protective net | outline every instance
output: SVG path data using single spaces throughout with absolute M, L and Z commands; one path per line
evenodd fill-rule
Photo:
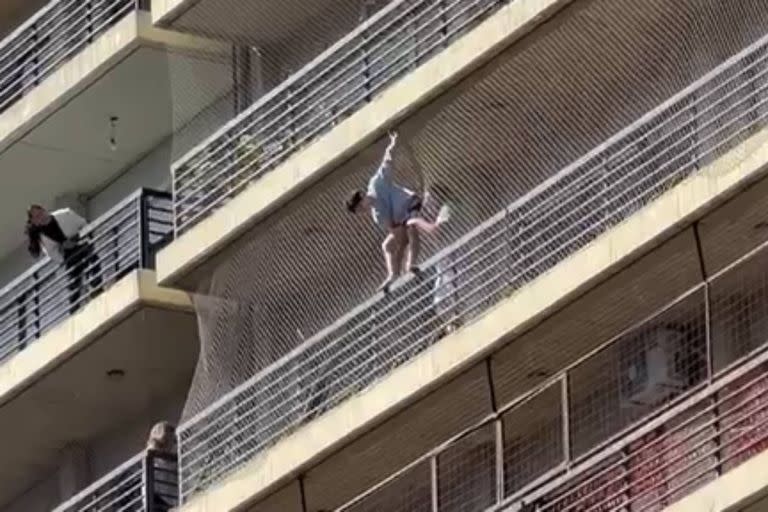
M 200 39 L 196 50 L 190 51 L 196 58 L 211 63 L 207 69 L 191 66 L 183 61 L 169 60 L 174 128 L 173 154 L 180 158 L 259 100 L 264 100 L 267 93 L 272 94 L 288 78 L 350 31 L 364 19 L 386 2 L 365 0 L 336 0 L 325 2 L 254 2 L 247 0 L 214 0 L 197 3 L 172 25 L 173 30 L 185 32 Z
M 735 0 L 731 2 L 595 0 L 572 3 L 546 24 L 400 124 L 395 159 L 396 181 L 415 190 L 429 189 L 431 198 L 423 214 L 432 219 L 440 204 L 451 204 L 453 215 L 437 236 L 422 239 L 423 278 L 403 280 L 387 295 L 373 294 L 384 275 L 380 245 L 382 236 L 367 217 L 351 217 L 342 206 L 349 190 L 364 186 L 380 161 L 386 140 L 379 141 L 354 156 L 261 223 L 227 253 L 197 292 L 202 350 L 180 429 L 183 493 L 188 494 L 206 486 L 291 429 L 367 385 L 439 339 L 443 334 L 477 317 L 515 289 L 549 269 L 762 127 L 766 97 L 766 48 L 761 38 L 768 32 L 768 14 L 759 0 Z M 227 16 L 213 11 L 181 25 L 211 38 Z M 350 14 L 339 26 L 337 37 L 357 19 Z M 453 0 L 452 7 L 478 5 L 477 0 Z M 292 44 L 282 43 L 280 55 L 292 55 Z M 192 173 L 214 172 L 197 162 Z M 256 12 L 253 2 L 231 7 Z M 315 38 L 312 29 L 295 36 Z M 217 37 L 235 37 L 223 28 Z

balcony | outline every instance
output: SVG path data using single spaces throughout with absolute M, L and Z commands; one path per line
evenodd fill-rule
M 346 437 L 370 427 L 377 420 L 498 345 L 558 303 L 613 270 L 618 263 L 631 259 L 761 175 L 765 167 L 765 64 L 768 53 L 768 40 L 763 37 L 518 199 L 438 253 L 423 266 L 424 279 L 405 278 L 387 295 L 379 294 L 355 308 L 252 377 L 180 427 L 181 493 L 190 510 L 214 496 L 231 498 L 239 505 L 344 442 Z M 397 370 L 399 390 L 387 387 L 393 396 L 369 398 Z M 555 369 L 567 365 L 574 354 L 548 349 Z M 401 366 L 416 368 L 420 360 L 418 384 L 405 386 Z M 333 429 L 331 419 L 321 426 L 323 418 L 337 417 L 345 403 L 350 404 L 342 428 Z M 437 371 L 434 354 L 451 345 L 445 366 Z M 314 440 L 311 450 L 303 452 L 288 442 L 302 438 Z M 445 298 L 435 305 L 435 285 L 442 281 Z M 242 254 L 255 259 L 255 245 L 245 245 Z M 357 396 L 369 396 L 365 406 L 351 399 Z M 270 325 L 272 339 L 280 336 L 277 326 Z M 235 261 L 240 277 L 245 267 Z M 496 324 L 487 319 L 496 314 Z
M 0 165 L 3 170 L 0 188 L 15 191 L 4 201 L 2 212 L 7 221 L 0 223 L 0 256 L 5 257 L 20 245 L 18 223 L 10 221 L 31 202 L 53 206 L 59 194 L 93 197 L 108 187 L 123 173 L 164 142 L 174 131 L 174 120 L 183 123 L 189 119 L 173 119 L 169 67 L 205 75 L 223 75 L 220 65 L 184 53 L 204 49 L 214 52 L 222 50 L 220 46 L 205 40 L 158 30 L 151 26 L 148 13 L 137 0 L 52 0 L 0 42 Z M 225 75 L 206 92 L 197 95 L 187 104 L 188 115 L 192 116 L 215 100 L 225 87 Z
M 143 190 L 133 194 L 80 232 L 82 256 L 60 265 L 46 258 L 0 291 L 0 433 L 4 464 L 0 468 L 0 504 L 11 500 L 52 467 L 64 446 L 104 435 L 152 407 L 185 393 L 197 356 L 196 323 L 187 294 L 158 288 L 151 271 L 156 251 L 167 242 L 170 231 L 170 197 L 165 193 Z
M 46 257 L 0 291 L 0 363 L 22 350 L 78 311 L 110 286 L 137 269 L 153 269 L 156 252 L 169 241 L 171 229 L 170 214 L 170 197 L 165 193 L 147 190 L 135 194 L 83 230 L 80 237 L 84 244 L 80 254 L 73 255 L 79 263 L 62 265 Z
M 73 497 L 55 508 L 53 512 L 109 511 L 114 512 L 169 512 L 171 507 L 179 502 L 175 491 L 176 481 L 176 457 L 154 452 L 142 452 Z
M 630 327 L 529 394 L 501 407 L 487 418 L 432 450 L 335 510 L 342 512 L 384 510 L 433 511 L 475 510 L 502 511 L 554 511 L 663 510 L 760 455 L 763 459 L 768 445 L 768 338 L 764 335 L 768 316 L 767 260 L 768 245 L 763 244 L 642 321 Z M 641 368 L 646 347 L 662 340 L 674 348 L 677 359 L 670 371 L 680 376 L 676 388 L 654 393 L 659 401 L 639 403 L 640 375 L 632 382 L 630 368 Z M 768 486 L 768 478 L 758 473 L 742 474 L 740 488 L 749 487 L 757 494 Z M 753 496 L 723 492 L 716 509 L 702 506 L 697 510 L 723 510 Z M 582 309 L 582 314 L 596 314 Z
M 56 0 L 49 3 L 4 39 L 0 45 L 0 75 L 4 76 L 0 82 L 0 112 L 5 111 L 58 69 L 66 62 L 119 22 L 122 18 L 142 7 L 139 0 L 98 0 L 94 2 L 80 2 L 73 0 Z
M 162 283 L 178 283 L 238 235 L 331 170 L 334 165 L 371 142 L 384 125 L 411 113 L 494 55 L 503 46 L 549 16 L 563 1 L 538 2 L 499 0 L 393 0 L 344 37 L 173 164 L 175 228 L 178 239 L 161 258 L 157 273 Z M 314 143 L 335 130 L 345 141 L 322 148 Z M 385 90 L 391 92 L 384 109 L 373 116 L 363 108 L 380 101 Z M 240 204 L 249 205 L 246 211 L 232 213 Z M 402 83 L 407 76 L 414 77 L 413 83 Z M 394 84 L 401 84 L 406 90 L 393 90 Z M 237 206 L 225 207 L 237 197 Z M 464 35 L 475 34 L 460 44 Z M 422 74 L 412 76 L 418 68 Z

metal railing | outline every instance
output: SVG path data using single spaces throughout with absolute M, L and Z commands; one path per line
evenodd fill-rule
M 18 352 L 76 311 L 110 285 L 137 268 L 153 268 L 155 254 L 170 238 L 172 230 L 170 193 L 140 189 L 83 229 L 80 234 L 78 248 L 67 260 L 60 264 L 47 257 L 0 290 L 0 362 Z
M 254 104 L 172 165 L 176 234 L 187 229 L 240 192 L 246 185 L 277 166 L 298 150 L 368 103 L 374 96 L 449 45 L 488 16 L 513 0 L 394 0 L 329 49 Z
M 407 278 L 396 284 L 390 293 L 373 297 L 201 412 L 178 428 L 182 500 L 202 490 L 238 468 L 287 433 L 349 397 L 438 341 L 448 331 L 473 320 L 499 301 L 564 260 L 698 170 L 762 128 L 768 115 L 768 38 L 763 38 L 726 62 L 505 209 L 426 263 L 421 279 Z
M 140 8 L 145 8 L 145 0 L 52 0 L 33 16 L 0 42 L 0 112 L 4 111 L 28 93 L 69 59 L 83 49 L 127 14 Z
M 336 509 L 340 512 L 365 512 L 379 510 L 446 512 L 457 510 L 568 512 L 659 511 L 768 448 L 768 294 L 766 264 L 768 244 L 764 244 L 651 316 L 626 330 L 525 397 L 517 400 L 452 438 Z M 656 336 L 655 341 L 672 341 L 669 357 L 678 366 L 669 370 L 667 385 L 683 376 L 687 382 L 673 389 L 655 391 L 658 402 L 641 405 L 633 404 L 628 359 L 642 363 L 648 340 L 676 324 L 688 326 L 673 339 Z M 621 397 L 619 402 L 609 399 L 593 403 L 594 391 L 584 392 L 585 388 L 605 388 L 605 396 Z M 702 356 L 696 363 L 688 356 L 695 352 Z M 728 356 L 714 357 L 728 351 Z
M 178 505 L 176 456 L 149 451 L 137 455 L 54 509 L 54 512 L 169 512 Z

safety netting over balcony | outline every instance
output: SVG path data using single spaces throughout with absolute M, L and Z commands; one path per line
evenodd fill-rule
M 141 8 L 147 8 L 145 0 L 52 0 L 0 42 L 0 112 L 9 108 L 79 52 L 94 41 L 127 14 Z
M 245 186 L 271 170 L 370 102 L 382 91 L 445 48 L 512 0 L 318 0 L 310 10 L 323 10 L 316 16 L 293 14 L 289 3 L 283 18 L 277 17 L 274 26 L 265 32 L 257 22 L 265 19 L 256 15 L 269 8 L 255 2 L 248 6 L 238 2 L 238 17 L 256 20 L 249 38 L 241 20 L 237 29 L 227 25 L 227 34 L 236 33 L 238 38 L 230 58 L 233 76 L 231 93 L 195 122 L 205 130 L 218 120 L 216 132 L 181 157 L 173 166 L 176 231 L 180 233 L 197 223 L 243 190 Z M 205 81 L 172 69 L 177 117 L 182 114 L 190 80 L 198 87 L 210 87 Z M 210 37 L 203 16 L 197 13 L 201 21 L 194 28 Z M 184 147 L 184 139 L 180 138 L 177 151 Z M 209 12 L 214 19 L 225 15 Z M 236 116 L 224 125 L 222 119 Z
M 529 395 L 519 399 L 375 485 L 335 510 L 339 512 L 372 512 L 382 510 L 409 512 L 447 512 L 495 510 L 557 512 L 634 510 L 652 512 L 661 510 L 768 449 L 768 248 L 764 244 L 644 320 L 604 343 L 590 356 L 574 364 Z
M 440 204 L 450 203 L 454 215 L 435 238 L 424 238 L 422 277 L 405 277 L 387 294 L 372 295 L 382 278 L 381 235 L 367 218 L 352 218 L 344 211 L 343 202 L 350 188 L 363 186 L 378 164 L 384 144 L 375 145 L 340 167 L 252 231 L 220 261 L 196 297 L 203 347 L 179 433 L 182 499 L 186 499 L 239 468 L 278 439 L 377 380 L 567 258 L 763 128 L 768 109 L 767 13 L 760 2 L 749 0 L 720 3 L 665 1 L 598 0 L 577 2 L 556 17 L 546 31 L 504 52 L 484 69 L 399 126 L 401 144 L 395 150 L 396 179 L 418 190 L 429 188 L 433 197 L 424 214 L 429 218 Z

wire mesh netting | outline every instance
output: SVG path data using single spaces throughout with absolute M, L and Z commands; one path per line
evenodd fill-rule
M 768 298 L 768 291 L 760 285 L 768 275 L 766 243 L 617 337 L 606 341 L 601 349 L 551 378 L 551 383 L 514 404 L 503 406 L 495 419 L 488 419 L 412 463 L 410 467 L 437 468 L 433 473 L 403 470 L 387 479 L 404 489 L 418 485 L 437 503 L 437 510 L 454 511 L 517 510 L 556 511 L 560 512 L 634 510 L 646 512 L 660 511 L 768 448 L 768 336 L 757 337 L 749 328 L 768 317 L 763 305 Z M 386 498 L 374 487 L 336 510 L 393 510 L 400 510 L 395 497 Z M 715 318 L 731 316 L 731 302 L 720 297 L 745 296 L 742 309 L 753 314 L 740 316 L 729 324 L 737 332 L 724 339 Z M 724 342 L 737 348 L 731 352 L 718 355 L 715 346 Z M 504 481 L 503 493 L 496 493 L 498 481 Z M 710 363 L 719 359 L 723 366 L 718 369 Z M 713 323 L 704 322 L 702 317 L 712 317 Z M 591 411 L 586 422 L 584 411 Z
M 643 3 L 597 0 L 573 6 L 544 34 L 500 55 L 494 62 L 399 127 L 401 141 L 394 154 L 397 181 L 416 190 L 429 189 L 432 197 L 424 212 L 430 218 L 440 204 L 451 204 L 454 215 L 438 236 L 423 240 L 422 278 L 407 277 L 385 295 L 370 296 L 381 278 L 380 236 L 367 219 L 350 218 L 341 204 L 350 189 L 363 185 L 376 167 L 384 145 L 370 146 L 253 230 L 213 270 L 196 297 L 203 348 L 180 430 L 182 482 L 185 497 L 212 484 L 287 433 L 376 380 L 560 262 L 762 128 L 766 109 L 766 13 L 759 2 L 747 0 L 724 3 L 655 1 Z M 674 342 L 677 325 L 661 333 Z

